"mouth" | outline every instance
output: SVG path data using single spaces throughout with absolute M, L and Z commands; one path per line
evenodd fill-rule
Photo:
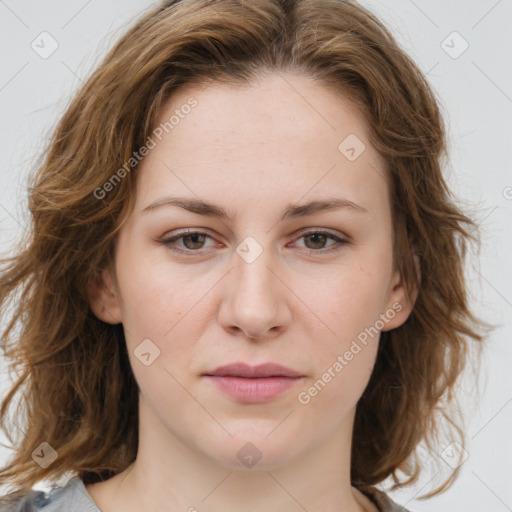
M 242 362 L 237 362 L 221 366 L 210 372 L 205 373 L 202 375 L 211 376 L 233 377 L 248 378 L 258 378 L 281 377 L 302 377 L 304 375 L 297 371 L 282 365 L 274 363 L 266 363 L 255 366 L 252 366 Z
M 304 378 L 303 374 L 287 367 L 273 363 L 268 363 L 256 366 L 251 366 L 244 363 L 235 363 L 219 367 L 212 371 L 202 374 L 222 392 L 238 402 L 245 403 L 262 403 L 271 400 L 293 387 L 296 383 Z

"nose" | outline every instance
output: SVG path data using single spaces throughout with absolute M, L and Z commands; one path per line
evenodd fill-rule
M 253 261 L 245 259 L 235 252 L 233 256 L 233 267 L 224 280 L 223 296 L 218 315 L 218 321 L 226 331 L 234 335 L 241 333 L 248 338 L 261 340 L 274 338 L 286 330 L 292 319 L 291 300 L 294 294 L 286 287 L 280 268 L 270 250 L 265 248 L 261 254 Z

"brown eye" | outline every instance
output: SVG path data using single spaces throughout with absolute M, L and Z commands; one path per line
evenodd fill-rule
M 206 239 L 212 238 L 206 233 L 195 231 L 189 231 L 189 232 L 178 234 L 174 236 L 166 238 L 159 242 L 171 250 L 177 253 L 184 254 L 191 254 L 205 248 Z M 348 243 L 348 241 L 338 237 L 332 233 L 320 231 L 311 231 L 302 234 L 299 239 L 305 239 L 305 246 L 304 248 L 313 252 L 324 253 L 338 249 L 343 245 Z M 328 240 L 335 241 L 330 246 L 325 246 Z M 181 240 L 183 244 L 183 249 L 176 242 Z
M 308 232 L 302 233 L 299 239 L 304 239 L 305 243 L 305 248 L 313 252 L 324 253 L 333 250 L 337 250 L 343 245 L 348 243 L 348 241 L 328 232 L 318 231 L 310 231 Z M 324 246 L 329 239 L 335 242 L 328 246 Z
M 205 240 L 205 235 L 203 235 L 198 233 L 194 233 L 189 235 L 179 237 L 182 238 L 185 246 L 189 249 L 200 249 L 203 247 L 200 245 L 204 244 Z M 189 245 L 186 241 L 190 241 L 190 247 Z
M 307 243 L 305 244 L 308 248 L 313 249 L 322 249 L 328 238 L 325 234 L 319 233 L 311 233 L 313 234 L 308 234 L 303 237 L 306 241 L 309 240 L 311 241 L 311 245 L 310 247 Z
M 168 237 L 159 241 L 169 249 L 180 254 L 189 254 L 203 249 L 207 238 L 211 238 L 208 234 L 201 232 L 189 232 L 183 233 L 170 237 Z M 183 245 L 185 249 L 180 248 L 176 243 L 179 239 L 183 241 Z

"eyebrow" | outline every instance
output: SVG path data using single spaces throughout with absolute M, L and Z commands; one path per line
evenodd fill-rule
M 324 200 L 317 200 L 302 204 L 291 204 L 287 205 L 281 217 L 281 221 L 293 218 L 303 217 L 323 212 L 344 209 L 348 209 L 357 212 L 369 214 L 368 210 L 362 206 L 344 198 L 329 198 Z M 143 209 L 141 213 L 151 211 L 164 206 L 176 206 L 199 215 L 217 218 L 224 220 L 231 219 L 234 215 L 219 205 L 192 198 L 169 196 L 157 200 Z

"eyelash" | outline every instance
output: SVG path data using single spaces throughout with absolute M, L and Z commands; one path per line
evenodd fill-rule
M 188 231 L 188 232 L 179 234 L 160 240 L 159 242 L 173 252 L 180 254 L 188 255 L 199 252 L 201 249 L 194 250 L 190 249 L 184 250 L 172 245 L 172 243 L 180 239 L 188 237 L 192 235 L 203 235 L 209 238 L 212 238 L 207 233 L 199 231 Z M 347 240 L 340 238 L 329 232 L 311 230 L 313 231 L 302 232 L 298 238 L 300 239 L 310 235 L 317 234 L 323 235 L 337 242 L 326 249 L 311 249 L 305 248 L 309 251 L 315 252 L 323 254 L 341 249 L 342 246 L 348 244 Z

